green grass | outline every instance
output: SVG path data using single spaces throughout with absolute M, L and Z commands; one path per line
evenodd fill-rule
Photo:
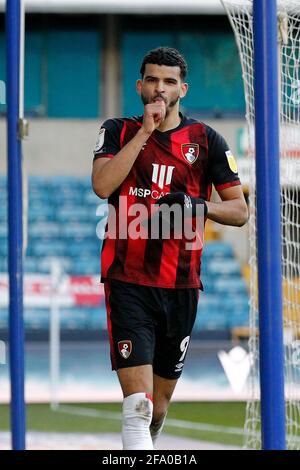
M 48 404 L 29 404 L 26 409 L 27 417 L 27 429 L 48 432 L 83 432 L 90 433 L 113 432 L 121 432 L 121 422 L 118 420 L 96 417 L 74 415 L 62 412 L 52 411 Z M 170 405 L 168 415 L 168 419 L 174 419 L 197 423 L 222 426 L 243 428 L 245 416 L 245 403 L 237 402 L 189 402 L 187 403 L 175 402 Z M 243 442 L 242 432 L 237 434 L 233 434 L 225 432 L 207 431 L 181 428 L 166 425 L 165 431 L 171 434 L 175 435 L 216 442 L 241 446 Z M 82 404 L 71 405 L 83 408 L 109 411 L 121 413 L 121 404 L 112 403 L 86 404 Z M 9 430 L 9 407 L 6 405 L 0 405 L 0 430 Z

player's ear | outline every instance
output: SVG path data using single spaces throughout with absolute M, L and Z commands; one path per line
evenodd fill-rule
M 188 84 L 186 83 L 182 83 L 181 85 L 180 94 L 180 98 L 186 97 L 185 96 L 188 90 Z
M 136 90 L 139 95 L 141 95 L 142 84 L 142 80 L 140 79 L 138 79 L 136 83 Z

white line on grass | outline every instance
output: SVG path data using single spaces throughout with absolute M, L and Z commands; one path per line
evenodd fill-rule
M 243 428 L 236 427 L 232 427 L 217 425 L 202 423 L 198 423 L 187 421 L 172 419 L 166 419 L 165 426 L 172 427 L 190 429 L 209 432 L 229 434 L 240 435 L 244 432 Z M 58 405 L 55 409 L 55 411 L 83 416 L 86 416 L 98 418 L 105 418 L 115 420 L 122 420 L 122 414 L 117 412 L 103 410 L 98 410 L 74 406 L 68 405 Z
M 192 429 L 202 431 L 231 434 L 240 435 L 244 432 L 243 428 L 217 425 L 203 423 L 199 423 L 187 421 L 171 419 L 167 419 L 165 424 L 168 426 L 188 429 Z

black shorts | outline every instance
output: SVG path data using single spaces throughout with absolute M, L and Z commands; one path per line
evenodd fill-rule
M 154 373 L 164 378 L 175 379 L 180 378 L 189 343 L 191 332 L 196 318 L 199 288 L 171 289 L 145 286 L 114 280 L 104 282 L 112 366 L 112 370 L 116 370 L 121 368 L 152 364 Z

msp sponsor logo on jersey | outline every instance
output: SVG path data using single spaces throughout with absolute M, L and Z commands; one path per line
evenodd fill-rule
M 235 158 L 230 150 L 229 150 L 225 152 L 229 166 L 231 170 L 233 173 L 237 173 L 238 171 L 237 164 Z
M 94 149 L 94 153 L 99 152 L 102 148 L 104 143 L 105 133 L 105 129 L 103 128 L 101 128 L 98 136 L 96 142 Z
M 193 164 L 197 159 L 199 155 L 199 145 L 195 143 L 189 143 L 185 144 L 182 144 L 181 146 L 181 150 L 183 157 L 189 162 L 187 163 Z
M 139 188 L 130 186 L 128 193 L 131 196 L 136 196 L 141 198 L 145 198 L 150 196 L 152 199 L 157 200 L 161 197 L 169 193 L 165 191 L 153 190 L 151 190 L 147 188 Z
M 175 167 L 173 166 L 161 165 L 154 163 L 152 163 L 153 168 L 152 173 L 152 182 L 157 184 L 160 189 L 163 189 L 165 185 L 170 185 L 172 178 L 173 171 Z
M 121 356 L 125 359 L 127 359 L 130 355 L 132 351 L 132 342 L 129 340 L 118 341 L 118 349 Z

